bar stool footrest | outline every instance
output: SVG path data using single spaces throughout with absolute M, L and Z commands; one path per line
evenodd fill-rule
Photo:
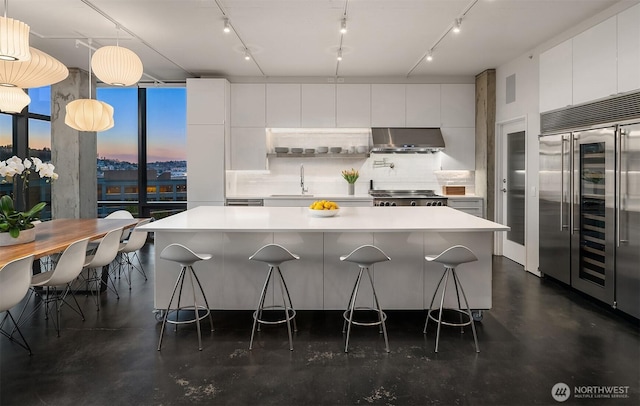
M 177 309 L 173 309 L 167 310 L 167 318 L 166 323 L 175 324 L 186 324 L 195 323 L 196 321 L 200 321 L 208 317 L 211 311 L 204 306 L 198 305 L 197 317 L 193 306 L 189 306 L 181 307 Z M 193 313 L 193 318 L 188 319 L 184 320 L 173 320 L 169 319 L 170 316 L 178 314 L 178 311 L 188 313 L 186 312 Z
M 343 318 L 349 323 L 356 325 L 365 326 L 374 326 L 379 325 L 385 322 L 388 317 L 384 311 L 380 312 L 376 309 L 371 307 L 356 307 L 352 310 L 354 310 L 354 316 L 357 311 L 363 312 L 361 311 L 371 311 L 377 313 L 382 313 L 382 321 L 379 320 L 371 322 L 367 322 L 352 320 L 349 319 L 350 310 L 346 310 L 343 314 Z
M 287 317 L 281 319 L 273 320 L 267 320 L 263 318 L 258 318 L 259 309 L 253 312 L 253 318 L 259 323 L 272 325 L 285 323 L 294 319 L 296 315 L 295 309 L 291 308 L 286 308 L 287 313 Z M 265 306 L 261 309 L 263 313 L 266 311 L 285 311 L 285 307 L 278 305 L 271 306 Z
M 469 320 L 459 323 L 455 323 L 442 320 L 439 322 L 443 325 L 451 326 L 456 327 L 462 327 L 470 325 L 474 321 L 469 316 L 466 311 L 462 309 L 448 308 L 444 308 L 443 311 L 452 311 L 460 313 Z M 428 318 L 438 323 L 438 319 L 431 314 L 434 312 L 438 313 L 441 309 L 437 308 L 428 311 Z

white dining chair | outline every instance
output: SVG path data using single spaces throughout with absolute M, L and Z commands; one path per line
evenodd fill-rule
M 88 292 L 95 296 L 97 309 L 100 310 L 100 298 L 101 288 L 103 281 L 103 272 L 107 273 L 104 277 L 107 289 L 111 289 L 119 300 L 119 295 L 113 279 L 110 273 L 109 267 L 116 257 L 120 246 L 120 240 L 123 232 L 123 228 L 118 228 L 107 233 L 102 239 L 94 253 L 86 256 L 83 268 L 89 271 L 87 275 L 83 278 L 87 285 Z M 91 289 L 89 285 L 92 281 L 95 285 L 95 289 Z M 102 272 L 99 276 L 97 270 L 98 268 L 102 268 Z M 112 286 L 108 285 L 110 281 Z
M 129 285 L 129 289 L 131 289 L 131 274 L 133 269 L 136 269 L 147 281 L 147 276 L 142 264 L 138 255 L 139 250 L 147 243 L 148 232 L 138 228 L 149 223 L 151 218 L 140 221 L 130 233 L 128 239 L 120 243 L 117 260 L 118 264 L 118 275 L 122 272 L 124 267 L 125 277 Z M 137 260 L 138 265 L 134 265 L 133 259 Z
M 15 306 L 24 299 L 28 291 L 30 282 L 34 256 L 30 255 L 10 262 L 0 268 L 0 313 L 5 311 L 5 315 L 0 324 L 0 334 L 6 337 L 28 351 L 31 356 L 32 353 L 30 347 L 19 328 L 18 324 L 11 314 L 9 310 Z M 10 333 L 4 326 L 7 320 L 11 320 L 14 326 Z M 17 332 L 21 340 L 17 340 L 13 335 L 14 331 Z

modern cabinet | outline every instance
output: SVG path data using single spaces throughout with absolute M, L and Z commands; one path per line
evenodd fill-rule
M 471 214 L 475 216 L 484 218 L 484 203 L 482 198 L 470 197 L 448 197 L 447 205 L 452 208 Z
M 224 79 L 194 79 L 188 78 L 186 82 L 187 84 L 187 96 L 186 100 L 187 108 L 187 124 L 224 124 L 227 118 L 228 106 L 227 99 L 229 83 Z
M 617 84 L 619 93 L 640 89 L 640 3 L 618 14 L 617 27 L 617 44 L 618 48 L 617 63 Z
M 231 127 L 265 127 L 266 119 L 266 84 L 248 84 L 240 83 L 238 84 L 231 84 Z
M 441 156 L 441 170 L 475 170 L 475 127 L 450 128 L 442 127 L 441 129 L 446 148 L 440 152 Z
M 371 127 L 404 127 L 406 124 L 406 97 L 405 92 L 406 88 L 404 84 L 371 84 Z
M 301 84 L 272 84 L 270 83 L 266 85 L 266 123 L 267 127 L 295 128 L 301 126 Z
M 437 84 L 406 84 L 406 127 L 440 127 L 441 111 L 440 105 L 441 101 L 441 85 Z
M 572 41 L 573 51 L 573 73 L 572 77 L 573 91 L 573 104 L 579 104 L 617 94 L 617 18 L 614 16 L 574 37 Z
M 441 84 L 441 127 L 475 127 L 475 84 Z
M 266 167 L 266 139 L 264 127 L 231 127 L 231 133 L 230 146 L 231 154 L 230 161 L 231 159 L 230 168 L 233 170 L 264 170 Z
M 336 88 L 335 84 L 302 84 L 301 95 L 301 117 L 302 127 L 332 128 L 336 127 Z
M 336 123 L 337 127 L 342 128 L 355 127 L 371 127 L 371 85 L 367 84 L 338 84 L 336 87 Z
M 187 140 L 186 153 L 188 165 L 187 188 L 188 209 L 201 205 L 223 205 L 225 197 L 225 171 L 228 160 L 229 125 L 230 119 L 230 83 L 225 79 L 187 79 Z
M 573 104 L 572 73 L 573 68 L 572 47 L 572 40 L 570 39 L 542 53 L 539 59 L 539 104 L 540 112 L 548 111 L 566 107 Z

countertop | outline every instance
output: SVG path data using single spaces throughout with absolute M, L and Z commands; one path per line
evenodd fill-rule
M 223 206 L 200 206 L 148 224 L 139 228 L 149 231 L 186 232 L 204 231 L 227 232 L 412 232 L 421 231 L 444 232 L 469 232 L 508 231 L 509 227 L 447 207 L 342 207 L 336 216 L 327 218 L 313 217 L 307 207 L 245 207 Z

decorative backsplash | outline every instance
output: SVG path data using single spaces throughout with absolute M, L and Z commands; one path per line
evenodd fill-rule
M 441 152 L 431 154 L 373 154 L 367 159 L 346 156 L 339 158 L 269 158 L 269 171 L 227 171 L 227 196 L 266 196 L 272 194 L 300 194 L 300 166 L 304 164 L 305 184 L 309 194 L 319 195 L 324 194 L 347 194 L 347 183 L 341 176 L 341 170 L 355 168 L 361 173 L 355 185 L 355 195 L 368 195 L 370 180 L 373 180 L 374 189 L 401 190 L 431 189 L 440 194 L 444 185 L 452 185 L 465 186 L 467 194 L 473 194 L 475 190 L 475 175 L 473 171 L 440 171 Z

